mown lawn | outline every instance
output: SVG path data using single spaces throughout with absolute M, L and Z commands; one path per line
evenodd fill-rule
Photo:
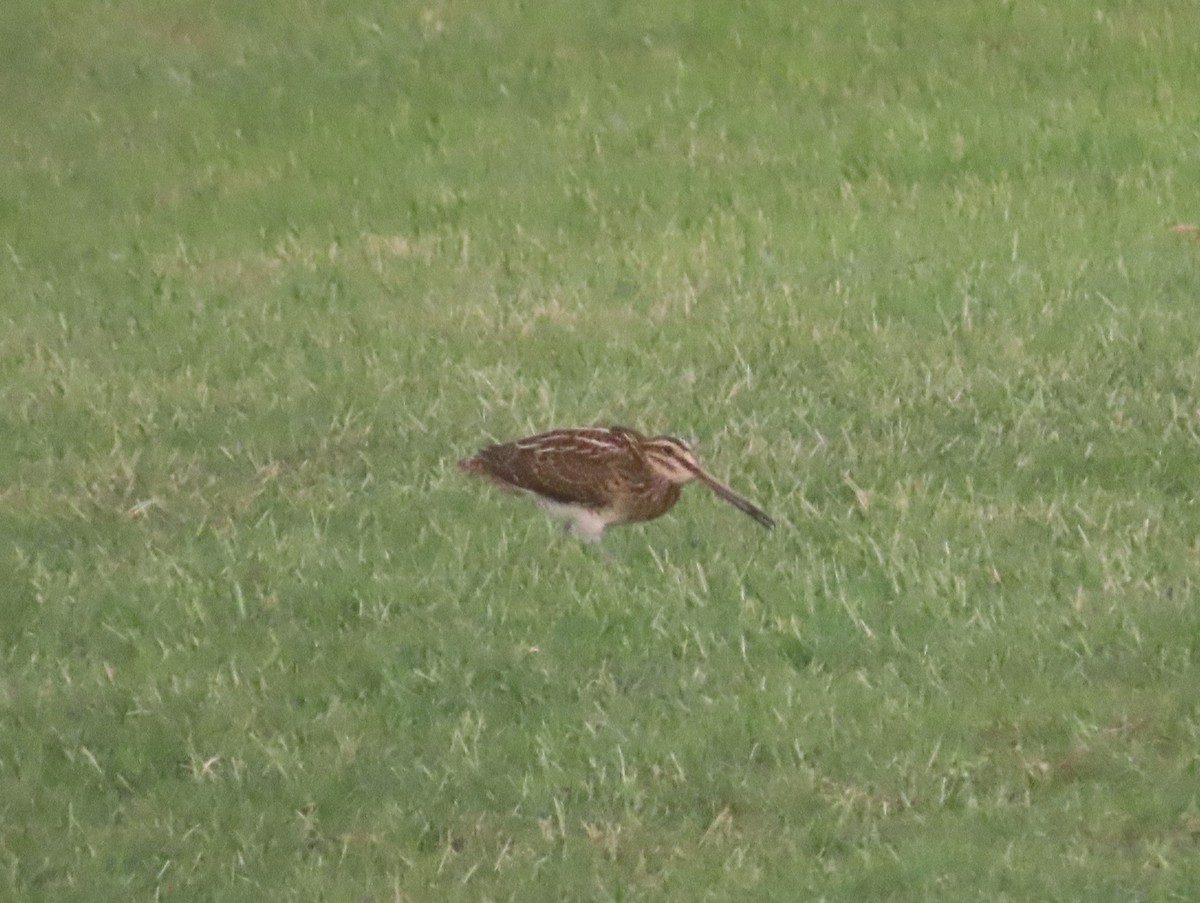
M 0 894 L 15 900 L 1193 900 L 1200 897 L 1200 244 L 1179 225 L 1200 222 L 1200 26 L 1190 0 L 959 4 L 510 2 L 5 2 L 0 19 Z M 601 553 L 559 534 L 529 502 L 490 491 L 453 467 L 483 442 L 597 421 L 693 437 L 706 463 L 780 521 L 769 533 L 697 487 L 662 521 L 610 531 Z

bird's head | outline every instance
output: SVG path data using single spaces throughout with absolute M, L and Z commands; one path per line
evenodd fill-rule
M 695 480 L 704 483 L 720 497 L 748 515 L 764 527 L 771 528 L 775 522 L 762 510 L 708 473 L 699 463 L 690 445 L 677 437 L 663 435 L 642 441 L 639 449 L 645 460 L 658 476 L 676 485 L 681 485 Z
M 674 484 L 681 485 L 694 480 L 703 479 L 705 474 L 698 461 L 694 452 L 688 443 L 674 436 L 662 435 L 644 441 L 639 449 L 645 460 L 659 477 Z

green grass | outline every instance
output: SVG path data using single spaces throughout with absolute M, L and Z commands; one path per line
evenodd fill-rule
M 0 896 L 17 900 L 1193 900 L 1200 896 L 1200 355 L 1200 245 L 1168 227 L 1200 219 L 1200 31 L 1191 2 L 813 3 L 323 3 L 7 2 L 0 14 Z M 488 439 L 599 420 L 694 436 L 707 463 L 781 521 L 771 534 L 695 488 L 667 519 L 607 535 L 607 557 L 559 535 L 532 506 L 472 483 L 452 463 Z

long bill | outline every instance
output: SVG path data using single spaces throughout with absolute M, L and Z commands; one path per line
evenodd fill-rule
M 708 486 L 715 494 L 752 518 L 763 527 L 770 529 L 775 527 L 775 521 L 761 509 L 745 498 L 700 468 L 696 468 L 694 472 L 698 480 Z

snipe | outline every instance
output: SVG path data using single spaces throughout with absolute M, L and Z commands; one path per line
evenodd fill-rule
M 688 443 L 668 435 L 648 437 L 629 427 L 558 429 L 515 441 L 488 446 L 458 465 L 466 471 L 485 476 L 503 488 L 531 494 L 553 516 L 564 519 L 568 529 L 591 541 L 597 541 L 609 525 L 652 520 L 668 512 L 679 499 L 682 485 L 697 480 L 768 529 L 775 523 L 765 512 L 702 469 Z

